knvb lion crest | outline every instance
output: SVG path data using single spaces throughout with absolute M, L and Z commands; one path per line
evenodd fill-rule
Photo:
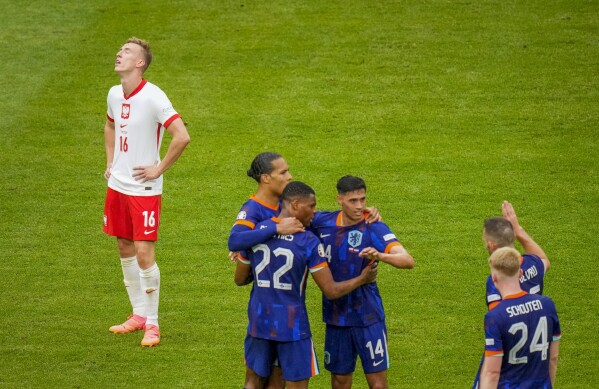
M 128 119 L 130 115 L 130 104 L 127 104 L 123 103 L 122 106 L 121 118 L 124 119 Z
M 351 231 L 348 235 L 348 243 L 351 247 L 355 248 L 359 246 L 361 244 L 362 238 L 362 234 L 360 231 L 354 230 L 355 231 Z

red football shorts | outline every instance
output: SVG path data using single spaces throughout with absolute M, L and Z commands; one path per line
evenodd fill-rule
M 157 241 L 160 217 L 162 195 L 148 196 L 130 196 L 108 188 L 105 205 L 104 216 L 104 224 L 103 231 L 109 235 L 136 241 Z

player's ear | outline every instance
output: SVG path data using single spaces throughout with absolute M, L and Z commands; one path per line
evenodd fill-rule
M 494 284 L 497 284 L 498 279 L 497 274 L 493 269 L 491 272 L 491 277 Z
M 342 204 L 342 195 L 339 194 L 337 197 L 337 202 L 340 207 Z
M 519 277 L 520 279 L 523 275 L 523 270 L 521 267 L 519 270 Z
M 290 203 L 293 211 L 297 211 L 297 210 L 299 207 L 299 199 L 295 198 L 297 199 L 290 200 L 292 201 Z
M 261 174 L 261 182 L 266 183 L 264 184 L 269 184 L 271 182 L 271 178 L 270 174 L 269 174 L 263 173 L 265 174 Z

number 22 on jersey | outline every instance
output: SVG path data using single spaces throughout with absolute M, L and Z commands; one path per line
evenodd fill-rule
M 271 281 L 268 279 L 260 278 L 260 274 L 271 262 L 273 253 L 275 258 L 282 257 L 286 263 L 273 273 L 273 286 L 275 289 L 288 290 L 292 290 L 292 284 L 286 283 L 280 281 L 281 277 L 293 267 L 293 261 L 294 255 L 292 251 L 288 249 L 279 247 L 272 251 L 272 255 L 270 248 L 264 244 L 260 244 L 252 248 L 254 253 L 261 252 L 264 254 L 262 259 L 255 268 L 255 283 L 258 287 L 271 288 Z

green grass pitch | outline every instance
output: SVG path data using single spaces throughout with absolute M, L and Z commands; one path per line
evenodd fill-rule
M 0 147 L 0 387 L 138 387 L 241 388 L 244 380 L 243 345 L 249 288 L 237 288 L 232 281 L 233 267 L 226 258 L 226 237 L 241 204 L 256 188 L 245 172 L 254 155 L 264 150 L 280 151 L 288 160 L 293 176 L 316 188 L 320 209 L 334 209 L 334 183 L 344 173 L 365 177 L 370 200 L 417 261 L 413 271 L 396 271 L 382 265 L 378 279 L 388 318 L 391 364 L 389 379 L 391 388 L 466 388 L 471 384 L 483 348 L 484 282 L 488 272 L 481 236 L 482 219 L 499 214 L 502 199 L 511 200 L 525 229 L 542 245 L 552 262 L 544 291 L 556 301 L 563 329 L 557 380 L 559 388 L 594 388 L 599 380 L 599 295 L 597 248 L 599 244 L 599 3 L 595 1 L 244 1 L 10 1 L 0 0 L 3 16 L 0 25 L 0 104 L 2 115 Z M 108 89 L 119 81 L 112 68 L 119 46 L 133 34 L 150 40 L 155 58 L 145 77 L 163 88 L 186 122 L 193 141 L 175 166 L 166 174 L 162 226 L 156 254 L 162 275 L 161 312 L 162 343 L 155 349 L 141 349 L 139 335 L 114 336 L 106 328 L 125 318 L 130 309 L 122 283 L 115 241 L 100 232 L 105 192 L 103 130 Z M 322 363 L 323 326 L 320 320 L 320 295 L 312 282 L 307 292 L 315 343 Z M 324 371 L 310 382 L 313 388 L 329 388 L 329 374 Z M 356 374 L 354 388 L 366 386 L 362 374 Z

